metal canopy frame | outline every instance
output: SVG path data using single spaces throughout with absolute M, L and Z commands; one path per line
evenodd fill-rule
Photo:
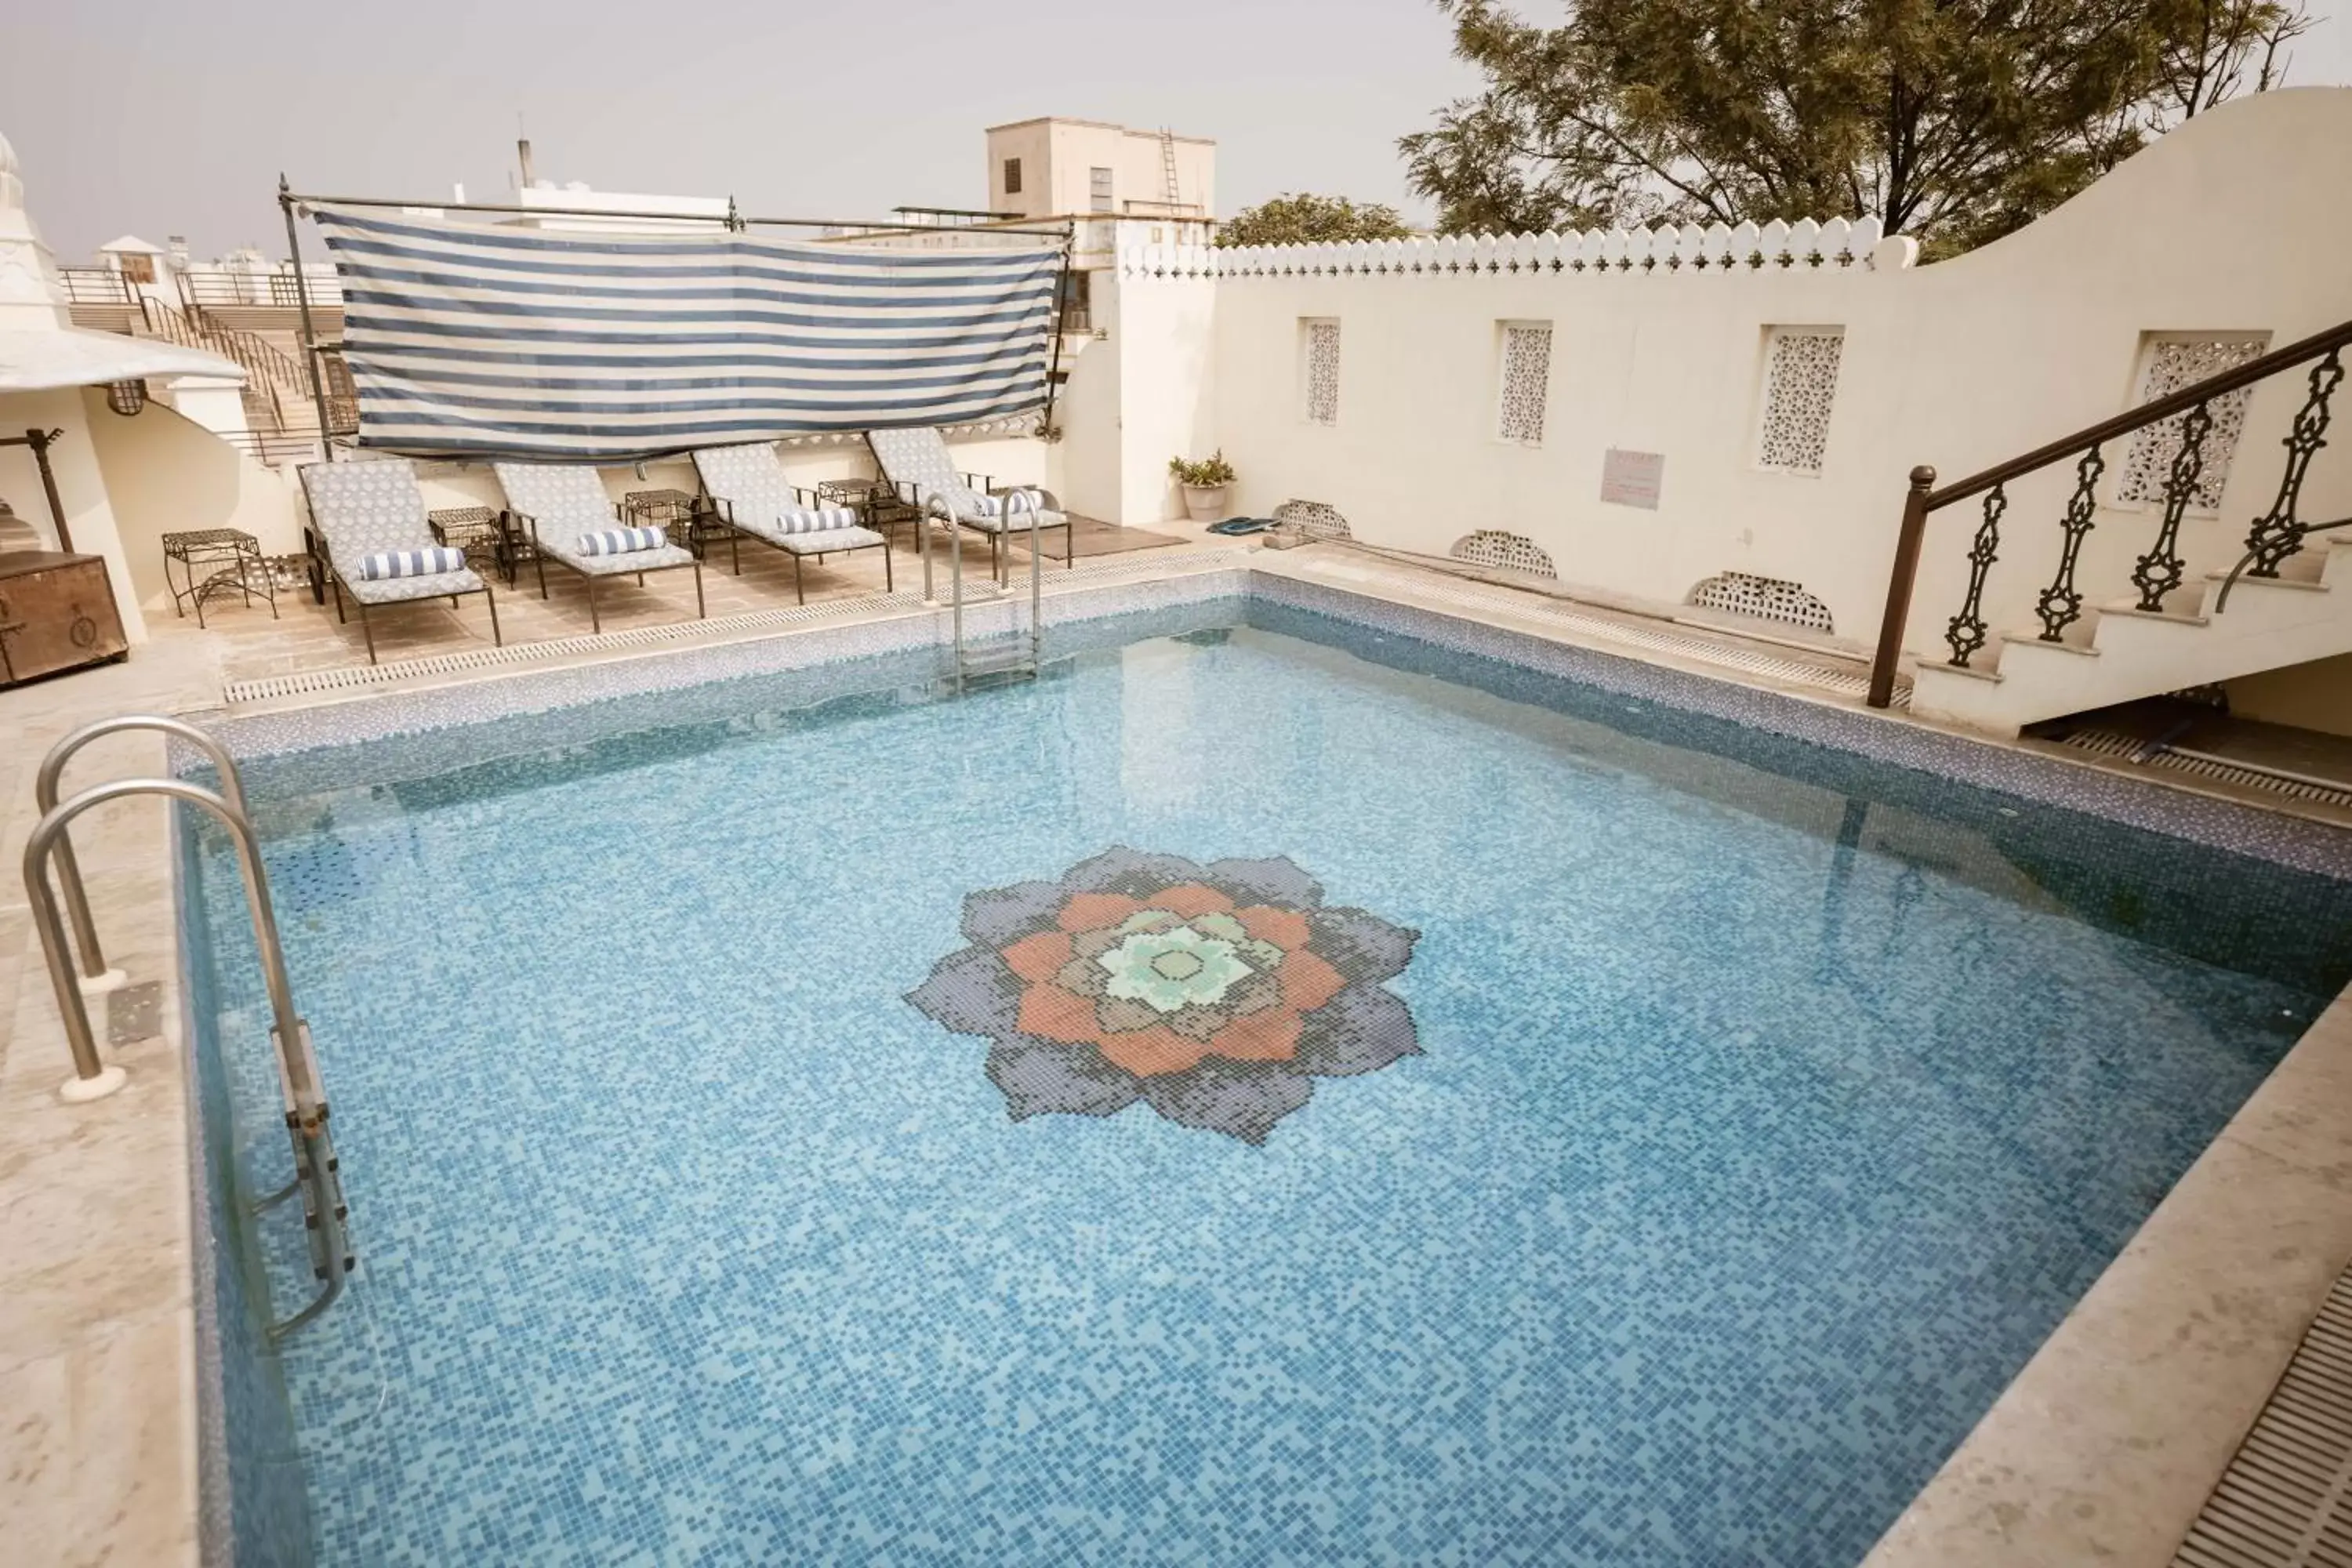
M 48 447 L 58 440 L 64 433 L 61 429 L 42 430 L 36 428 L 26 430 L 22 437 L 0 437 L 0 447 L 23 446 L 30 448 L 34 456 L 60 551 L 68 553 L 75 552 L 69 528 L 47 453 Z M 1051 386 L 1049 381 L 1048 409 L 1051 405 Z M 1055 353 L 1058 359 L 1058 336 Z
M 1057 240 L 1061 258 L 1052 306 L 1052 343 L 1038 437 L 1049 442 L 1055 438 L 1053 417 L 1061 370 L 1061 321 L 1075 247 L 1076 218 L 1067 218 L 1038 227 L 994 223 L 966 227 L 881 221 L 742 216 L 730 196 L 724 218 L 675 213 L 314 195 L 294 192 L 282 172 L 276 195 L 285 223 L 302 329 L 306 363 L 325 457 L 332 462 L 334 456 L 320 363 L 320 353 L 304 268 L 297 215 L 298 207 L 336 206 L 554 216 L 658 220 L 668 224 L 717 222 L 737 234 L 756 226 L 847 231 L 841 238 L 895 233 L 923 235 L 977 232 L 1033 236 Z

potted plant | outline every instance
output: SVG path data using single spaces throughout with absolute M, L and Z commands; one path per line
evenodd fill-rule
M 1219 450 L 1209 458 L 1194 460 L 1178 457 L 1171 459 L 1170 471 L 1183 488 L 1187 515 L 1194 521 L 1216 521 L 1225 515 L 1227 489 L 1235 479 L 1235 471 Z

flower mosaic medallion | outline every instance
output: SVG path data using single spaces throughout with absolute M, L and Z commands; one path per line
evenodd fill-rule
M 1315 1079 L 1371 1073 L 1420 1050 L 1409 1006 L 1382 984 L 1404 970 L 1420 934 L 1355 909 L 1324 907 L 1321 886 L 1289 859 L 1194 861 L 1117 847 L 1073 868 L 1058 880 L 978 891 L 966 898 L 961 931 L 971 944 L 944 958 L 907 1000 L 948 1028 L 992 1040 L 985 1068 L 1016 1121 L 1048 1111 L 1109 1117 L 1140 1100 L 1171 1121 L 1262 1144 L 1276 1122 L 1308 1101 Z

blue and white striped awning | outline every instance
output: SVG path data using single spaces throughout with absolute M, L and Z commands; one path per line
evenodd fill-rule
M 320 207 L 315 213 L 343 279 L 346 362 L 357 388 L 361 446 L 415 455 L 499 456 L 562 461 L 622 462 L 710 445 L 881 427 L 973 425 L 1007 419 L 1044 406 L 1060 247 L 939 253 L 774 240 L 730 232 L 610 235 L 494 227 Z

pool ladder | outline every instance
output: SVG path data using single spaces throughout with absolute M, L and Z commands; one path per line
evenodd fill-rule
M 122 985 L 123 972 L 107 966 L 67 828 L 89 807 L 139 795 L 160 795 L 203 806 L 227 827 L 238 850 L 243 880 L 274 1019 L 271 1030 L 295 1173 L 289 1184 L 251 1203 L 257 1214 L 301 1194 L 311 1268 L 324 1288 L 305 1308 L 267 1330 L 273 1341 L 291 1333 L 321 1314 L 339 1297 L 353 1263 L 339 1169 L 309 1026 L 294 1008 L 275 916 L 238 771 L 226 749 L 201 729 L 162 716 L 129 715 L 96 721 L 64 737 L 46 756 L 37 773 L 37 804 L 41 814 L 24 851 L 24 879 L 76 1071 L 58 1092 L 68 1102 L 89 1102 L 113 1093 L 126 1082 L 125 1069 L 100 1060 L 84 998 Z M 218 767 L 222 787 L 218 793 L 176 778 L 131 778 L 94 785 L 60 803 L 58 785 L 65 764 L 83 745 L 108 734 L 134 730 L 155 731 L 197 747 Z M 80 975 L 75 973 L 58 907 L 60 891 L 80 960 Z M 58 891 L 53 891 L 48 872 L 54 864 Z
M 1040 507 L 1033 491 L 1016 489 L 1006 495 L 1003 535 L 1010 535 L 1015 512 L 1026 513 L 1029 528 L 1030 574 L 1030 616 L 1026 634 L 1005 645 L 975 651 L 966 641 L 964 624 L 965 590 L 959 524 L 948 498 L 933 490 L 924 501 L 921 537 L 925 601 L 934 602 L 932 552 L 935 521 L 945 520 L 949 547 L 953 675 L 959 695 L 973 682 L 1034 679 L 1042 663 L 1042 552 L 1040 544 Z

